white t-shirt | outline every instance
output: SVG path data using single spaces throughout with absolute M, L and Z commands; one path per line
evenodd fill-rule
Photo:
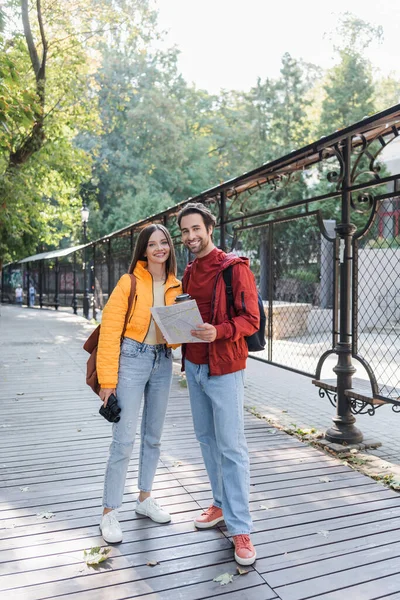
M 151 345 L 160 344 L 165 344 L 162 334 L 155 322 L 153 318 L 151 318 L 150 326 L 146 337 L 144 343 Z M 165 306 L 165 282 L 153 282 L 153 306 Z

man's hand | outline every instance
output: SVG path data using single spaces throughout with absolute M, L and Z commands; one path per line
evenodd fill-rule
M 198 326 L 197 329 L 191 331 L 192 335 L 197 338 L 207 342 L 212 342 L 216 339 L 217 333 L 216 328 L 212 325 L 208 323 L 203 324 Z
M 115 388 L 104 388 L 100 390 L 99 395 L 99 396 L 102 401 L 105 408 L 107 405 L 108 400 L 111 394 L 114 394 L 115 396 L 116 390 Z

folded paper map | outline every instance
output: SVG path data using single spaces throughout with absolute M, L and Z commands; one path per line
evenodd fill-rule
M 190 300 L 181 303 L 162 307 L 152 307 L 151 312 L 155 322 L 161 331 L 164 337 L 169 344 L 191 343 L 200 343 L 203 341 L 192 336 L 190 332 L 198 327 L 203 321 L 198 308 L 197 304 L 195 300 Z

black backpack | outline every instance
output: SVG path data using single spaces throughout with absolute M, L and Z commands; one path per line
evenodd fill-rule
M 262 299 L 260 294 L 258 291 L 258 303 L 260 318 L 260 323 L 259 330 L 250 336 L 245 337 L 249 352 L 255 352 L 264 350 L 266 343 L 265 337 L 266 317 Z M 228 308 L 228 312 L 230 313 L 231 309 L 234 309 L 234 301 L 232 283 L 232 265 L 223 270 L 223 276 L 226 288 L 226 292 Z

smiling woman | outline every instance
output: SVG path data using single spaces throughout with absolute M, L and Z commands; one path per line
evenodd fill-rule
M 144 402 L 141 431 L 141 444 L 138 480 L 139 496 L 134 510 L 158 523 L 168 523 L 172 518 L 151 496 L 151 491 L 160 453 L 160 442 L 167 406 L 172 374 L 172 354 L 151 316 L 150 307 L 173 304 L 177 295 L 183 290 L 176 276 L 176 261 L 174 247 L 168 230 L 162 225 L 152 224 L 142 229 L 138 237 L 128 274 L 122 276 L 104 308 L 97 357 L 97 371 L 101 390 L 99 394 L 104 406 L 115 397 L 121 410 L 119 421 L 113 424 L 113 437 L 105 477 L 103 501 L 103 515 L 99 526 L 106 544 L 122 542 L 122 531 L 117 518 L 117 510 L 122 502 L 127 471 L 135 439 L 139 413 L 143 394 Z M 128 299 L 131 293 L 132 275 L 134 276 L 135 293 L 131 313 L 127 316 Z

